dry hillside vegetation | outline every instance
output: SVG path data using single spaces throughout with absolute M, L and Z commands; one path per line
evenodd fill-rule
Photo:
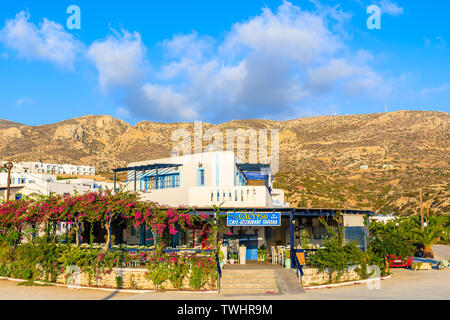
M 400 111 L 398 112 L 361 115 L 313 117 L 286 121 L 252 120 L 233 121 L 217 125 L 203 124 L 203 130 L 214 128 L 224 133 L 229 129 L 278 129 L 280 140 L 280 169 L 276 177 L 276 186 L 285 189 L 287 201 L 293 206 L 312 207 L 361 208 L 403 214 L 417 213 L 420 187 L 424 192 L 424 206 L 436 212 L 449 213 L 450 209 L 449 199 L 449 114 L 442 112 Z M 110 178 L 112 168 L 123 166 L 130 162 L 168 157 L 177 143 L 170 140 L 173 130 L 185 129 L 192 133 L 193 123 L 157 123 L 145 121 L 132 126 L 125 122 L 109 116 L 86 116 L 47 125 L 29 126 L 0 119 L 0 151 L 2 160 L 25 161 L 37 161 L 94 165 L 101 174 Z M 368 170 L 359 168 L 368 165 Z

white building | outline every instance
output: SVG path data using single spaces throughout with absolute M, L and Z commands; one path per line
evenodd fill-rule
M 374 215 L 370 217 L 370 220 L 378 222 L 382 222 L 386 224 L 388 222 L 392 220 L 396 220 L 397 218 L 397 217 L 391 214 L 387 215 Z
M 37 173 L 56 174 L 78 175 L 89 176 L 94 176 L 96 172 L 95 171 L 95 167 L 91 166 L 87 166 L 68 164 L 54 164 L 38 162 L 18 162 L 13 164 L 12 172 L 19 173 L 29 173 L 33 174 Z M 5 164 L 7 161 L 1 161 L 1 164 Z
M 277 189 L 273 189 L 273 175 L 268 164 L 239 164 L 232 151 L 216 151 L 147 161 L 130 163 L 128 167 L 128 179 L 126 185 L 127 190 L 136 190 L 142 194 L 143 199 L 174 207 L 181 206 L 186 206 L 204 208 L 209 208 L 215 205 L 231 208 L 262 208 L 285 207 L 289 206 L 284 200 L 284 191 Z

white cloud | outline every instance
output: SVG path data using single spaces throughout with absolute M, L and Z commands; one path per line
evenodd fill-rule
M 14 19 L 6 20 L 5 26 L 0 31 L 0 40 L 6 48 L 16 51 L 18 56 L 30 60 L 40 60 L 52 62 L 63 68 L 69 69 L 73 69 L 76 55 L 81 49 L 81 44 L 69 33 L 64 30 L 63 26 L 45 18 L 37 26 L 29 21 L 30 15 L 22 11 L 16 15 Z
M 35 101 L 32 99 L 27 97 L 23 97 L 23 98 L 18 99 L 16 102 L 17 105 L 28 104 L 35 104 Z
M 404 13 L 404 9 L 402 7 L 398 6 L 396 2 L 389 0 L 380 0 L 379 3 L 381 9 L 381 13 L 383 14 L 387 14 L 393 16 L 398 16 L 403 14 Z
M 435 47 L 439 49 L 445 49 L 446 47 L 446 41 L 443 37 L 439 36 L 437 36 L 433 39 L 430 39 L 425 37 L 424 40 L 425 47 Z
M 442 49 L 446 48 L 446 43 L 445 39 L 439 36 L 436 37 L 437 43 L 438 41 L 437 47 Z
M 196 110 L 196 106 L 190 104 L 193 103 L 184 95 L 174 92 L 171 87 L 150 84 L 146 83 L 141 89 L 143 94 L 147 101 L 145 101 L 157 111 L 157 116 L 164 119 L 169 119 L 175 117 L 187 120 L 194 120 L 199 119 L 199 115 Z
M 120 118 L 128 118 L 130 117 L 130 113 L 128 109 L 125 107 L 121 107 L 117 108 L 116 112 L 116 116 Z
M 267 56 L 290 60 L 304 64 L 310 63 L 319 55 L 334 54 L 341 46 L 341 44 L 335 35 L 331 33 L 326 24 L 326 20 L 322 17 L 316 14 L 305 11 L 301 11 L 299 7 L 295 6 L 288 2 L 284 2 L 274 14 L 269 8 L 264 8 L 261 15 L 253 18 L 246 22 L 240 23 L 235 23 L 224 44 L 223 48 L 226 54 L 234 54 L 237 52 L 256 52 Z
M 446 83 L 442 85 L 437 87 L 424 88 L 420 90 L 420 95 L 425 96 L 442 93 L 447 91 L 450 90 L 450 83 Z
M 390 89 L 388 82 L 370 66 L 373 56 L 368 50 L 352 51 L 345 43 L 346 36 L 342 28 L 349 15 L 336 8 L 332 10 L 328 8 L 315 12 L 303 10 L 286 1 L 274 11 L 264 7 L 261 14 L 242 22 L 235 23 L 220 43 L 209 37 L 200 36 L 195 32 L 185 35 L 177 35 L 162 42 L 165 53 L 165 63 L 158 69 L 151 72 L 146 71 L 145 48 L 138 33 L 111 36 L 102 41 L 97 41 L 89 48 L 89 55 L 95 62 L 98 69 L 100 86 L 105 93 L 119 88 L 126 93 L 120 96 L 120 104 L 125 105 L 132 114 L 152 119 L 165 121 L 202 119 L 207 121 L 218 122 L 239 118 L 293 118 L 311 105 L 319 105 L 323 96 L 329 102 L 334 95 L 350 97 L 370 95 L 380 97 L 389 93 Z
M 146 72 L 145 49 L 141 39 L 140 34 L 136 32 L 130 33 L 122 30 L 122 34 L 116 32 L 112 35 L 103 40 L 96 40 L 89 48 L 88 55 L 96 65 L 99 75 L 99 82 L 101 90 L 106 93 L 117 88 L 125 88 L 135 86 L 142 82 Z

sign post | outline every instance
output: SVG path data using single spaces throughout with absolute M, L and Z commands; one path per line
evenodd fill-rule
M 231 227 L 234 226 L 281 226 L 281 212 L 227 212 L 227 226 Z
M 8 172 L 7 179 L 7 193 L 6 198 L 8 202 L 10 198 L 10 191 L 11 175 L 11 171 L 13 167 L 13 163 L 11 162 L 7 162 L 4 166 L 5 169 L 7 169 L 7 174 Z

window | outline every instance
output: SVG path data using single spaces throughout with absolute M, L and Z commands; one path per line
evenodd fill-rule
M 183 232 L 180 232 L 180 236 L 179 245 L 184 246 L 188 248 L 193 248 L 198 246 L 202 244 L 202 240 L 201 235 L 202 234 L 201 229 L 194 229 L 190 228 Z
M 199 168 L 198 170 L 197 181 L 197 185 L 200 186 L 205 186 L 205 169 L 203 168 Z
M 146 190 L 166 189 L 171 188 L 176 188 L 180 187 L 180 173 L 176 173 L 174 174 L 161 175 L 157 177 L 155 176 L 148 176 L 143 178 L 143 189 Z

